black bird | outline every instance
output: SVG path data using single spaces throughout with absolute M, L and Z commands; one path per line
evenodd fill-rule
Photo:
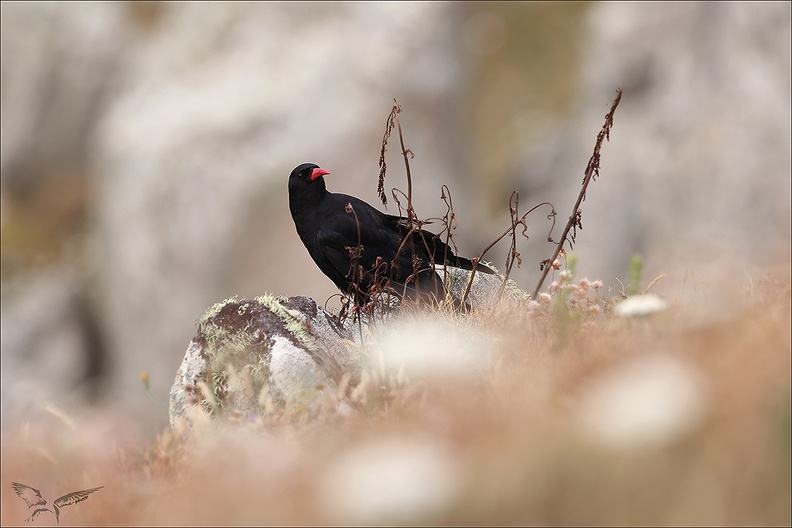
M 432 264 L 447 265 L 472 271 L 474 264 L 469 259 L 458 256 L 436 235 L 423 229 L 409 229 L 406 218 L 383 213 L 361 200 L 351 196 L 327 191 L 324 178 L 329 172 L 312 163 L 304 163 L 294 168 L 289 177 L 289 205 L 297 232 L 309 253 L 322 272 L 343 292 L 351 295 L 358 306 L 364 306 L 377 291 L 385 291 L 398 297 L 432 302 L 443 299 L 445 293 L 442 281 Z M 492 274 L 496 273 L 483 264 L 478 264 L 477 271 Z
M 31 522 L 40 514 L 47 511 L 53 513 L 56 517 L 56 521 L 59 525 L 59 518 L 60 508 L 67 506 L 86 500 L 90 494 L 95 492 L 103 488 L 103 486 L 95 488 L 73 492 L 58 498 L 52 503 L 53 510 L 46 508 L 47 501 L 40 494 L 39 490 L 23 484 L 12 482 L 12 487 L 17 495 L 25 501 L 29 508 L 36 506 L 42 506 L 35 510 L 24 522 Z

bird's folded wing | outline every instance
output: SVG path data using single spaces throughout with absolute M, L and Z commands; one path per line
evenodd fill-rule
M 412 244 L 417 245 L 420 249 L 416 250 L 417 253 L 423 253 L 430 257 L 436 265 L 443 265 L 447 264 L 451 266 L 467 270 L 472 270 L 474 266 L 473 262 L 467 258 L 456 255 L 452 248 L 445 243 L 441 237 L 432 232 L 422 229 L 408 229 L 406 219 L 402 217 L 388 215 L 389 225 L 395 230 L 399 231 L 402 236 L 410 236 Z M 477 271 L 489 274 L 493 274 L 496 272 L 480 262 L 476 267 Z
M 323 229 L 317 233 L 316 240 L 321 250 L 322 258 L 323 262 L 317 261 L 321 268 L 329 265 L 335 273 L 345 276 L 350 272 L 352 257 L 357 246 L 348 244 L 336 233 L 331 230 Z M 324 268 L 323 271 L 328 272 Z

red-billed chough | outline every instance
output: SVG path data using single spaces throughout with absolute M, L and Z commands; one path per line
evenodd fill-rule
M 367 303 L 375 292 L 384 291 L 402 298 L 433 301 L 444 298 L 445 293 L 441 278 L 435 270 L 434 264 L 472 270 L 475 266 L 469 259 L 458 256 L 436 235 L 423 229 L 408 228 L 407 218 L 385 214 L 359 199 L 348 195 L 328 192 L 323 176 L 330 173 L 313 163 L 304 163 L 294 168 L 289 177 L 289 205 L 297 232 L 317 266 L 342 292 L 352 296 L 358 307 Z M 493 270 L 479 263 L 476 271 L 493 274 Z

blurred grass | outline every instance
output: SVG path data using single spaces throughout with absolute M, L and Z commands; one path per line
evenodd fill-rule
M 416 524 L 663 525 L 788 525 L 790 516 L 790 334 L 792 330 L 788 268 L 781 274 L 757 283 L 732 316 L 699 324 L 690 319 L 686 306 L 675 306 L 655 317 L 627 320 L 603 312 L 561 321 L 548 309 L 538 316 L 523 310 L 479 311 L 466 318 L 452 318 L 451 323 L 490 333 L 489 366 L 475 377 L 442 374 L 402 381 L 385 390 L 375 381 L 363 394 L 356 413 L 344 418 L 295 410 L 253 422 L 197 423 L 191 440 L 165 430 L 153 445 L 124 446 L 123 432 L 130 427 L 121 416 L 68 420 L 47 411 L 2 440 L 2 524 L 20 523 L 28 509 L 11 491 L 10 480 L 47 488 L 49 494 L 103 484 L 105 488 L 83 504 L 61 512 L 64 524 L 348 524 L 355 520 L 327 507 L 327 483 L 343 488 L 350 483 L 333 477 L 368 448 L 418 438 L 414 446 L 437 445 L 453 464 L 454 494 L 431 511 L 414 510 Z M 679 430 L 660 443 L 607 445 L 583 425 L 580 410 L 590 384 L 622 365 L 659 353 L 693 369 L 699 376 L 705 409 L 689 429 Z M 365 492 L 371 500 L 389 492 L 386 483 Z M 399 518 L 383 514 L 371 523 L 401 524 Z M 376 477 L 381 459 L 363 471 Z M 424 487 L 423 481 L 407 482 L 400 485 Z

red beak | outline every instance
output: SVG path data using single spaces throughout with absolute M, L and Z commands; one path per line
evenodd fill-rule
M 330 174 L 329 172 L 321 168 L 316 168 L 312 170 L 311 178 L 309 178 L 313 181 L 322 176 Z

